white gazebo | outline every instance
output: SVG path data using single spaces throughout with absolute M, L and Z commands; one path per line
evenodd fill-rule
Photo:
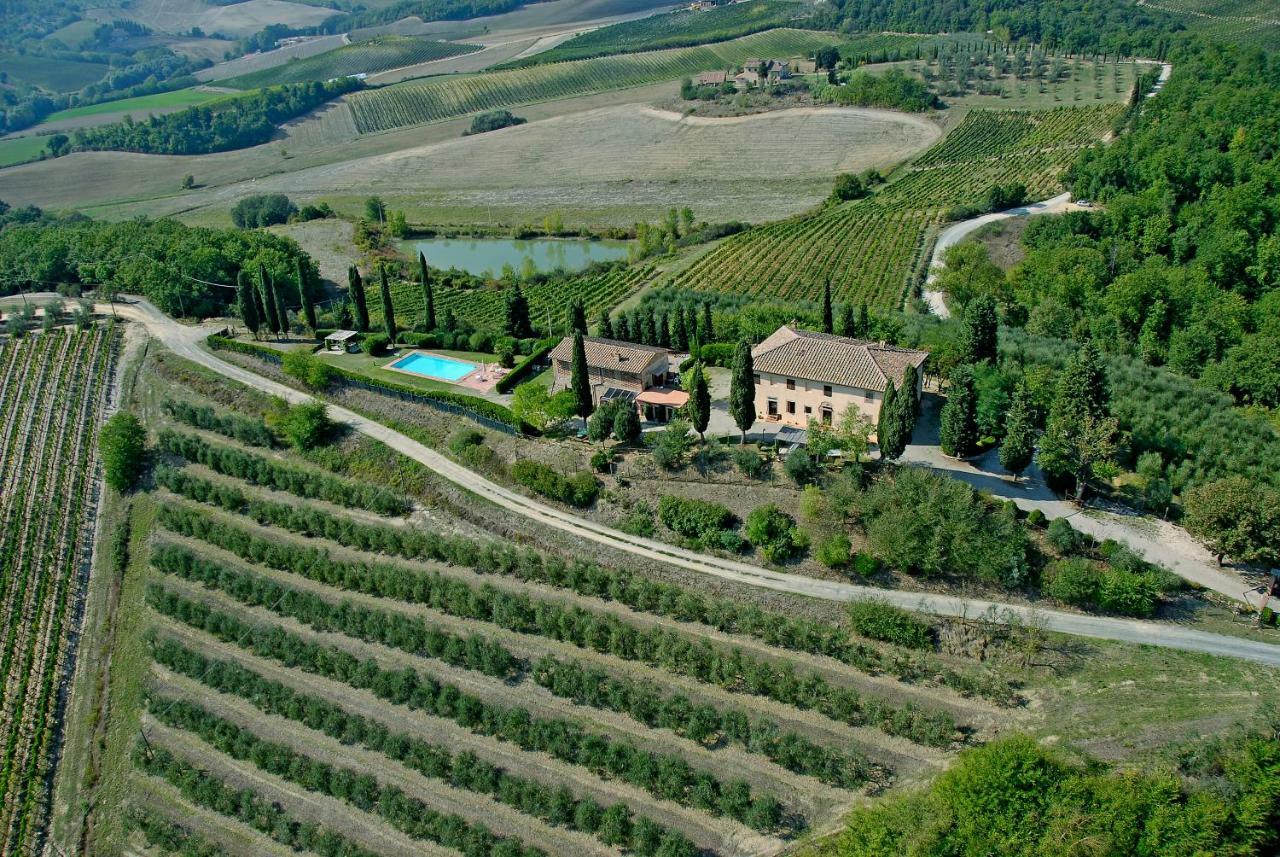
M 349 342 L 358 336 L 358 332 L 351 330 L 337 330 L 325 337 L 325 346 L 326 350 L 333 351 L 345 352 Z

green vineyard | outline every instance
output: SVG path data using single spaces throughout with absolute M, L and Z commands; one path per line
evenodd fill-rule
M 583 33 L 552 49 L 509 64 L 509 66 L 528 66 L 626 53 L 705 44 L 732 39 L 782 26 L 812 12 L 806 5 L 786 0 L 755 0 L 705 11 L 681 9 L 673 12 L 620 23 Z
M 1280 46 L 1280 11 L 1271 0 L 1149 0 L 1139 0 L 1139 5 L 1169 13 L 1183 21 L 1188 29 L 1214 40 L 1261 47 L 1273 50 Z
M 911 278 L 923 266 L 929 228 L 938 224 L 947 208 L 979 201 L 993 184 L 1022 183 L 1034 200 L 1051 196 L 1060 189 L 1058 175 L 1082 148 L 1100 139 L 1122 107 L 1112 105 L 1086 108 L 1061 108 L 1045 111 L 975 111 L 938 144 L 926 152 L 899 178 L 869 198 L 790 220 L 769 224 L 732 237 L 681 274 L 675 284 L 699 290 L 728 291 L 789 299 L 817 299 L 827 278 L 837 299 L 884 307 L 897 306 Z
M 809 54 L 816 48 L 836 43 L 839 38 L 828 34 L 781 29 L 757 34 L 715 45 L 580 60 L 460 77 L 442 77 L 357 94 L 349 100 L 358 132 L 369 133 L 460 116 L 474 112 L 671 80 L 700 71 L 738 65 L 753 56 L 791 56 Z
M 312 81 L 321 81 L 358 74 L 370 74 L 464 54 L 480 50 L 479 45 L 449 43 L 425 38 L 390 35 L 375 38 L 302 59 L 221 81 L 221 85 L 243 89 L 252 89 L 269 86 Z
M 74 642 L 80 635 L 78 616 L 87 574 L 86 562 L 93 530 L 92 520 L 99 488 L 95 479 L 95 436 L 107 403 L 120 335 L 114 328 L 96 328 L 85 331 L 60 330 L 0 344 L 0 370 L 6 382 L 0 387 L 0 587 L 0 631 L 4 639 L 0 651 L 0 738 L 5 749 L 0 765 L 0 830 L 3 836 L 0 853 L 11 855 L 41 853 L 38 841 L 50 813 L 49 783 L 60 752 L 61 691 L 73 667 Z
M 601 310 L 613 307 L 652 278 L 654 273 L 652 265 L 617 266 L 602 273 L 589 273 L 572 279 L 530 284 L 522 287 L 529 302 L 531 320 L 535 326 L 556 329 L 564 323 L 570 302 L 577 297 L 583 301 L 589 318 L 593 318 Z M 437 314 L 450 309 L 458 319 L 481 330 L 496 331 L 502 327 L 506 286 L 499 286 L 470 289 L 437 287 L 434 296 Z M 420 284 L 413 282 L 392 283 L 392 298 L 397 319 L 408 324 L 416 322 L 423 314 L 423 296 Z M 373 324 L 381 324 L 382 308 L 378 289 L 369 289 L 368 296 L 370 317 Z

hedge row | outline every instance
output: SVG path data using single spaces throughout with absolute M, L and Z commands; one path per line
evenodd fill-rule
M 727 739 L 796 773 L 813 776 L 834 785 L 852 788 L 867 781 L 873 770 L 865 759 L 821 747 L 794 733 L 784 732 L 777 721 L 761 717 L 751 722 L 741 710 L 704 704 L 696 706 L 682 695 L 664 696 L 650 683 L 611 678 L 607 672 L 575 662 L 543 658 L 532 678 L 555 695 L 594 707 L 626 713 L 646 726 L 664 728 L 709 746 Z M 495 641 L 478 634 L 464 638 L 434 629 L 418 617 L 358 606 L 345 601 L 338 604 L 193 554 L 185 548 L 167 544 L 157 547 L 152 564 L 160 571 L 227 593 L 245 605 L 261 607 L 302 622 L 317 631 L 332 631 L 469 669 L 505 680 L 526 673 L 528 664 Z
M 178 421 L 197 428 L 217 433 L 252 446 L 269 448 L 276 445 L 276 437 L 262 420 L 252 419 L 235 414 L 220 414 L 208 405 L 197 405 L 180 400 L 166 399 L 163 404 L 163 410 L 171 417 Z
M 457 815 L 439 812 L 395 786 L 381 783 L 370 773 L 317 760 L 286 745 L 264 740 L 251 731 L 215 715 L 200 706 L 182 699 L 155 697 L 148 700 L 149 710 L 157 720 L 171 727 L 192 732 L 220 752 L 240 761 L 248 761 L 261 770 L 318 793 L 343 801 L 364 812 L 376 815 L 409 837 L 454 848 L 471 857 L 547 857 L 546 852 L 511 837 L 500 837 L 483 825 Z
M 357 550 L 415 559 L 435 560 L 470 568 L 480 574 L 497 574 L 573 591 L 580 595 L 615 601 L 640 612 L 707 625 L 723 632 L 749 635 L 777 647 L 832 657 L 868 673 L 887 672 L 904 681 L 923 681 L 939 675 L 943 683 L 961 692 L 978 694 L 1008 706 L 1018 699 L 1011 686 L 997 675 L 976 676 L 958 672 L 927 657 L 886 654 L 853 639 L 840 625 L 796 617 L 651 579 L 628 571 L 579 561 L 567 562 L 558 556 L 507 544 L 489 543 L 425 530 L 359 522 L 314 508 L 279 503 L 251 496 L 233 486 L 218 485 L 183 471 L 172 470 L 157 477 L 168 489 L 202 503 L 211 503 L 266 524 L 309 536 L 326 538 Z
M 527 427 L 505 406 L 485 399 L 449 391 L 427 390 L 358 373 L 330 363 L 325 364 L 342 383 L 363 388 L 375 392 L 392 394 L 399 398 L 446 405 L 454 410 L 500 424 L 518 433 Z M 249 343 L 214 334 L 205 340 L 211 349 L 237 352 L 279 363 L 282 359 L 281 352 L 253 343 Z
M 555 348 L 559 341 L 558 339 L 545 339 L 539 341 L 536 347 L 531 353 L 516 364 L 495 386 L 496 391 L 500 393 L 506 393 L 510 392 L 530 375 L 535 367 Z
M 263 607 L 279 615 L 294 619 L 318 632 L 336 632 L 367 642 L 383 645 L 504 680 L 524 674 L 528 664 L 499 644 L 479 634 L 462 637 L 431 626 L 421 618 L 362 606 L 345 600 L 336 605 L 314 594 L 292 588 L 252 573 L 231 568 L 196 555 L 184 547 L 162 543 L 152 552 L 152 565 L 162 572 L 224 592 L 247 606 Z
M 521 459 L 511 469 L 511 475 L 519 483 L 541 495 L 573 507 L 586 508 L 596 501 L 599 491 L 599 482 L 592 473 L 584 471 L 565 476 L 552 466 L 530 459 Z
M 306 851 L 322 857 L 381 857 L 338 833 L 315 823 L 295 821 L 279 803 L 269 802 L 250 789 L 233 789 L 215 776 L 175 756 L 163 748 L 152 750 L 139 744 L 133 754 L 134 765 L 146 773 L 164 779 L 180 791 L 187 800 L 221 815 L 240 821 L 275 841 L 298 851 Z M 225 853 L 222 848 L 181 827 L 134 810 L 126 819 L 126 827 L 141 831 L 148 843 L 183 857 L 220 857 Z M 523 850 L 494 850 L 488 857 L 522 857 Z
M 657 854 L 692 854 L 697 850 L 678 832 L 668 830 L 644 816 L 635 816 L 623 802 L 606 808 L 589 797 L 579 798 L 567 787 L 554 788 L 537 780 L 517 776 L 466 751 L 461 752 L 402 733 L 393 732 L 379 722 L 352 713 L 320 697 L 305 694 L 237 664 L 212 660 L 172 640 L 158 641 L 152 655 L 157 662 L 214 690 L 239 696 L 266 713 L 282 716 L 339 740 L 383 754 L 428 777 L 444 781 L 457 788 L 484 794 L 553 825 L 594 834 L 606 844 L 624 846 L 644 857 Z
M 206 512 L 185 506 L 163 506 L 159 518 L 165 528 L 227 550 L 246 560 L 299 575 L 338 588 L 423 604 L 457 617 L 488 622 L 515 632 L 535 635 L 659 668 L 734 692 L 762 696 L 797 708 L 815 710 L 834 720 L 855 726 L 874 725 L 887 733 L 932 746 L 947 747 L 957 738 L 957 726 L 949 712 L 923 710 L 910 703 L 898 706 L 830 682 L 818 672 L 798 674 L 789 665 L 780 666 L 762 658 L 661 627 L 637 628 L 612 615 L 485 586 L 478 586 L 434 572 L 423 572 L 389 564 L 353 563 L 334 560 L 323 550 L 297 548 L 256 536 L 236 526 L 212 519 Z
M 532 676 L 536 682 L 558 696 L 573 699 L 576 703 L 623 713 L 652 728 L 666 728 L 681 736 L 708 746 L 714 746 L 726 741 L 740 745 L 749 752 L 756 753 L 797 774 L 813 776 L 826 784 L 853 789 L 873 778 L 883 782 L 886 772 L 873 766 L 861 755 L 824 747 L 794 732 L 781 732 L 777 722 L 763 717 L 752 718 L 743 710 L 695 703 L 681 694 L 664 695 L 656 684 L 612 675 L 602 669 L 545 656 L 534 665 Z
M 526 707 L 496 705 L 409 668 L 386 671 L 374 659 L 361 660 L 338 648 L 305 641 L 279 627 L 252 624 L 154 584 L 148 587 L 147 603 L 158 612 L 264 658 L 369 691 L 384 700 L 451 720 L 475 733 L 511 743 L 529 752 L 545 752 L 562 761 L 582 767 L 600 777 L 615 778 L 644 789 L 657 797 L 742 821 L 761 830 L 773 831 L 781 824 L 782 808 L 773 796 L 752 796 L 750 784 L 739 780 L 723 783 L 710 773 L 694 770 L 681 755 L 650 753 L 627 742 L 588 732 L 571 720 L 535 717 Z
M 411 509 L 408 499 L 384 488 L 343 479 L 327 474 L 291 466 L 243 450 L 213 444 L 198 436 L 165 429 L 158 434 L 157 448 L 162 452 L 208 467 L 220 474 L 245 480 L 250 483 L 344 506 L 362 509 L 385 515 L 404 515 Z

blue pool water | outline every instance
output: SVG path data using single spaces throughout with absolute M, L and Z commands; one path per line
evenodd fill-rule
M 415 353 L 391 363 L 391 367 L 438 380 L 456 381 L 477 368 L 474 364 L 442 356 L 425 353 Z

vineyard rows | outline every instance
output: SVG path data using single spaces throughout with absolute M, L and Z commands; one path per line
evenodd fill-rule
M 708 10 L 679 10 L 604 27 L 581 34 L 550 50 L 507 64 L 511 66 L 526 66 L 618 54 L 704 44 L 731 39 L 785 25 L 810 13 L 804 5 L 786 0 L 756 0 Z
M 1110 105 L 1033 111 L 971 111 L 957 128 L 924 154 L 898 178 L 868 198 L 808 215 L 758 227 L 731 237 L 680 274 L 674 285 L 700 290 L 737 292 L 783 299 L 817 299 L 827 278 L 837 299 L 895 308 L 923 262 L 921 256 L 928 230 L 940 224 L 947 208 L 982 201 L 992 184 L 1024 184 L 1031 199 L 1043 199 L 1060 190 L 1058 177 L 1081 149 L 1100 140 L 1123 107 Z
M 349 101 L 359 133 L 370 133 L 460 116 L 474 112 L 673 80 L 701 71 L 739 65 L 748 57 L 805 55 L 838 39 L 821 33 L 781 29 L 756 34 L 720 44 L 572 61 L 465 76 L 448 76 L 354 94 Z
M 570 302 L 576 298 L 584 302 L 588 318 L 594 318 L 600 310 L 613 307 L 652 278 L 655 269 L 648 265 L 616 266 L 603 273 L 589 273 L 566 280 L 534 283 L 521 287 L 529 303 L 531 320 L 535 326 L 556 329 L 565 322 Z M 497 332 L 503 327 L 506 286 L 485 287 L 474 289 L 448 288 L 437 286 L 433 292 L 437 318 L 448 308 L 458 319 L 481 330 Z M 413 282 L 392 283 L 391 289 L 397 320 L 407 324 L 413 324 L 423 316 L 424 300 L 421 284 Z M 377 290 L 369 289 L 367 295 L 371 324 L 380 325 L 382 317 L 381 295 Z
M 79 332 L 59 331 L 0 344 L 0 375 L 6 382 L 0 395 L 0 615 L 0 740 L 4 746 L 0 765 L 0 818 L 5 854 L 38 854 L 48 806 L 57 739 L 58 712 L 71 666 L 70 640 L 77 619 L 92 528 L 90 518 L 96 489 L 94 451 L 96 433 L 107 402 L 118 339 L 116 331 L 98 328 Z
M 388 35 L 341 47 L 324 53 L 220 81 L 220 85 L 246 90 L 269 86 L 314 81 L 323 81 L 362 73 L 370 74 L 464 54 L 480 50 L 480 45 L 460 44 L 419 37 Z

